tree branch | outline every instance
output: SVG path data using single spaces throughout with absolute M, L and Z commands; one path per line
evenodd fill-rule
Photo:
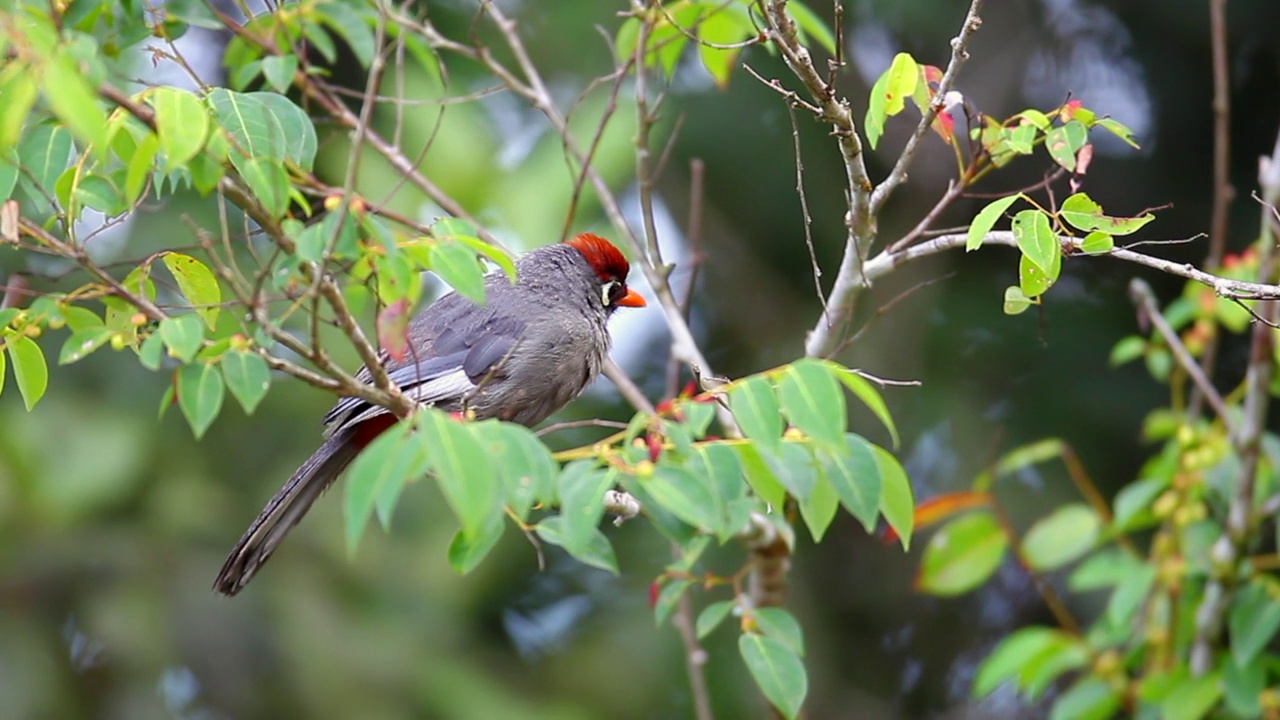
M 1195 636 L 1190 655 L 1191 671 L 1197 675 L 1203 675 L 1213 668 L 1216 648 L 1235 587 L 1240 579 L 1239 559 L 1245 552 L 1255 529 L 1253 509 L 1254 494 L 1261 450 L 1260 443 L 1265 427 L 1270 398 L 1269 390 L 1275 367 L 1272 349 L 1274 333 L 1266 322 L 1274 323 L 1278 314 L 1278 303 L 1269 303 L 1260 310 L 1265 321 L 1254 326 L 1245 384 L 1244 412 L 1237 431 L 1232 438 L 1232 445 L 1240 460 L 1240 468 L 1222 532 L 1211 550 L 1212 573 L 1196 615 Z M 1272 156 L 1260 158 L 1259 183 L 1263 208 L 1258 243 L 1260 280 L 1273 278 L 1276 262 L 1274 246 L 1280 235 L 1271 218 L 1280 199 L 1280 137 L 1278 135 Z
M 1188 375 L 1210 405 L 1218 415 L 1230 435 L 1234 435 L 1234 424 L 1222 398 L 1212 383 L 1160 311 L 1153 291 L 1148 283 L 1138 277 L 1130 281 L 1130 296 L 1146 318 L 1150 321 L 1169 347 L 1175 359 Z
M 969 57 L 968 48 L 973 36 L 983 23 L 980 16 L 984 0 L 971 0 L 970 6 L 958 35 L 951 40 L 952 51 L 950 60 L 937 87 L 932 101 L 920 120 L 889 175 L 874 189 L 870 202 L 871 213 L 878 215 L 892 193 L 907 179 L 908 171 L 920 144 L 942 107 L 944 97 L 952 88 L 961 69 Z
M 1196 281 L 1209 287 L 1220 297 L 1242 300 L 1280 300 L 1280 285 L 1264 283 L 1233 280 L 1200 270 L 1193 265 L 1155 257 L 1124 248 L 1116 248 L 1107 253 L 1101 253 L 1096 257 L 1110 257 L 1148 267 L 1173 275 Z M 865 272 L 868 279 L 873 281 L 910 262 L 950 250 L 964 247 L 967 241 L 967 233 L 955 233 L 936 237 L 907 249 L 895 252 L 883 252 L 867 262 Z M 984 240 L 984 245 L 996 244 L 1017 247 L 1012 231 L 996 231 L 988 234 Z M 1078 251 L 1082 239 L 1068 236 L 1059 236 L 1062 247 Z

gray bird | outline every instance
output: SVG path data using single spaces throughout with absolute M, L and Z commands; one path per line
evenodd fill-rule
M 443 296 L 412 319 L 407 327 L 409 351 L 399 360 L 382 353 L 386 371 L 407 397 L 443 411 L 471 411 L 477 419 L 496 418 L 528 426 L 541 422 L 576 397 L 600 372 L 610 344 L 606 321 L 618 307 L 642 307 L 645 300 L 625 284 L 630 264 L 610 242 L 586 232 L 563 243 L 532 250 L 517 261 L 514 285 L 500 270 L 485 277 L 486 304 L 481 306 L 454 292 Z M 213 584 L 216 591 L 231 597 L 244 587 L 311 506 L 368 443 L 398 420 L 386 409 L 349 396 L 340 400 L 323 419 L 326 441 L 309 457 L 261 511 L 231 552 Z M 357 377 L 368 382 L 372 375 L 363 367 Z

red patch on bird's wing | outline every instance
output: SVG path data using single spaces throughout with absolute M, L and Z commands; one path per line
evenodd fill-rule
M 607 240 L 597 235 L 590 233 L 581 233 L 566 241 L 568 245 L 579 251 L 591 266 L 602 281 L 607 281 L 611 279 L 625 280 L 629 272 L 629 263 L 619 250 Z
M 351 440 L 358 448 L 364 448 L 384 431 L 394 425 L 398 420 L 397 416 L 390 413 L 374 415 L 374 416 L 358 424 L 354 429 Z

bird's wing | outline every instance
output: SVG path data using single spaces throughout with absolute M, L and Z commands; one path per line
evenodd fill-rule
M 409 362 L 389 369 L 388 377 L 400 387 L 406 396 L 421 404 L 436 405 L 462 399 L 490 378 L 499 374 L 502 363 L 518 345 L 526 327 L 526 322 L 513 317 L 497 316 L 490 313 L 480 324 L 470 327 L 445 327 L 426 349 L 426 356 L 414 362 L 411 347 Z M 388 410 L 357 397 L 347 397 L 340 400 L 325 416 L 326 436 L 340 429 L 352 426 Z M 366 368 L 357 376 L 366 381 L 370 378 Z

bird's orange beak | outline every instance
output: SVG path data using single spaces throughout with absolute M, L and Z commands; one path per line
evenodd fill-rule
M 627 292 L 616 304 L 620 306 L 631 307 L 645 307 L 647 304 L 643 297 L 633 289 L 628 288 Z

